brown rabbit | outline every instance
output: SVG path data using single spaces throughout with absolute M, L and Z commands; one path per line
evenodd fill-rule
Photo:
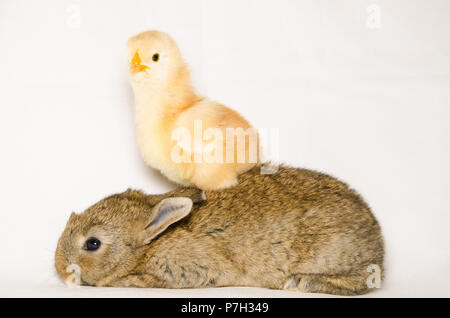
M 276 174 L 261 174 L 258 166 L 240 176 L 238 185 L 227 189 L 203 192 L 194 188 L 181 188 L 163 195 L 146 195 L 139 191 L 131 190 L 105 198 L 78 215 L 73 212 L 59 241 L 55 256 L 56 269 L 63 280 L 68 278 L 67 267 L 71 264 L 78 264 L 80 271 L 80 284 L 95 286 L 175 288 L 194 288 L 228 286 L 250 286 L 344 295 L 356 295 L 368 292 L 371 286 L 370 270 L 377 269 L 381 280 L 383 261 L 383 242 L 379 225 L 362 198 L 345 184 L 329 176 L 313 171 L 281 166 Z

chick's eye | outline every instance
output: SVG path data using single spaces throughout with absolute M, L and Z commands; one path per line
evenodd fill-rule
M 101 245 L 101 241 L 94 237 L 87 239 L 83 248 L 85 250 L 90 251 L 94 251 L 98 249 Z
M 159 59 L 159 55 L 160 54 L 156 53 L 152 56 L 152 60 L 155 62 L 157 62 Z

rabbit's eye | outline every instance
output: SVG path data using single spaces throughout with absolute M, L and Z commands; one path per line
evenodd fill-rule
M 101 241 L 94 237 L 90 237 L 92 238 L 87 239 L 83 248 L 85 250 L 90 251 L 94 251 L 98 249 L 101 245 Z
M 160 54 L 156 53 L 152 56 L 152 60 L 155 62 L 157 62 L 159 59 L 159 55 Z

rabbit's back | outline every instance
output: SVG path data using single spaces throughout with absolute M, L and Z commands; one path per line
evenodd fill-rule
M 228 262 L 242 272 L 251 285 L 259 282 L 263 287 L 280 288 L 279 283 L 298 286 L 300 282 L 300 274 L 316 275 L 321 274 L 339 277 L 344 273 L 356 278 L 360 289 L 367 274 L 367 269 L 372 263 L 382 267 L 383 259 L 383 244 L 379 225 L 362 198 L 345 184 L 332 177 L 314 171 L 281 166 L 276 174 L 268 175 L 260 174 L 257 167 L 242 175 L 237 186 L 229 189 L 206 192 L 207 201 L 193 212 L 190 217 L 182 221 L 181 228 L 185 229 L 195 237 L 191 244 L 199 244 L 203 241 L 210 248 L 214 248 L 214 255 L 227 255 L 221 262 Z
M 311 170 L 280 166 L 278 172 L 274 174 L 259 174 L 260 167 L 256 167 L 240 176 L 238 186 L 218 191 L 206 191 L 207 200 L 194 211 L 183 223 L 192 230 L 201 232 L 208 228 L 218 226 L 232 227 L 236 230 L 248 226 L 256 229 L 262 226 L 279 226 L 279 222 L 292 225 L 292 230 L 322 233 L 327 228 L 332 228 L 334 232 L 338 231 L 359 230 L 364 231 L 374 225 L 378 225 L 369 208 L 360 195 L 350 188 L 344 183 L 330 176 Z
M 370 290 L 367 282 L 369 271 L 377 268 L 381 276 L 383 261 L 383 244 L 379 225 L 360 196 L 343 183 L 329 176 L 313 171 L 280 166 L 277 173 L 270 175 L 259 174 L 259 166 L 241 175 L 237 186 L 228 189 L 206 192 L 206 201 L 195 206 L 191 213 L 150 244 L 145 265 L 150 272 L 172 288 L 192 288 L 218 286 L 250 286 L 349 295 L 361 294 Z

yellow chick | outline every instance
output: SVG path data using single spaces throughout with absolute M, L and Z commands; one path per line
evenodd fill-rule
M 249 170 L 259 162 L 259 138 L 255 129 L 237 112 L 223 105 L 201 96 L 197 95 L 191 84 L 188 68 L 174 40 L 165 33 L 157 31 L 147 31 L 131 37 L 126 44 L 130 63 L 129 70 L 131 85 L 134 90 L 138 144 L 145 163 L 159 170 L 172 181 L 185 186 L 193 185 L 204 190 L 222 189 L 235 185 L 239 174 Z

